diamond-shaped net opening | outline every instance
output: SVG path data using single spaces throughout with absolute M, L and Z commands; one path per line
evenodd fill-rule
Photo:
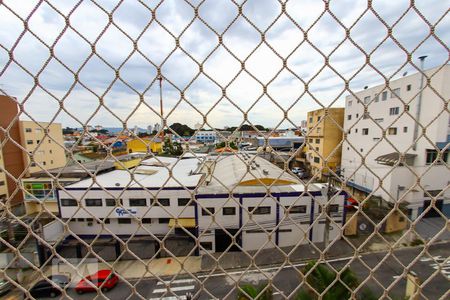
M 450 171 L 448 163 L 450 129 L 449 106 L 450 87 L 448 6 L 445 1 L 259 1 L 167 1 L 15 1 L 0 2 L 0 100 L 0 163 L 1 257 L 0 292 L 7 297 L 85 299 L 449 299 L 449 257 Z

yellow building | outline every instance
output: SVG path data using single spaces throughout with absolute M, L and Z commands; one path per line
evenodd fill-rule
M 66 157 L 64 147 L 64 143 L 61 124 L 57 123 L 38 122 L 30 121 L 20 121 L 19 125 L 21 140 L 21 145 L 27 150 L 23 154 L 25 166 L 31 163 L 28 169 L 28 174 L 34 173 L 39 171 L 66 166 Z
M 4 164 L 3 159 L 3 154 L 0 150 L 0 201 L 5 201 L 8 197 L 8 193 L 7 182 L 6 177 Z
M 304 155 L 306 164 L 310 166 L 311 175 L 318 174 L 318 179 L 322 178 L 322 174 L 327 173 L 330 169 L 334 171 L 341 163 L 341 154 L 342 148 L 340 144 L 343 138 L 343 133 L 342 129 L 344 120 L 344 108 L 330 108 L 326 109 L 321 109 L 309 112 L 307 115 L 307 126 L 308 132 L 305 138 L 306 140 L 306 145 L 304 149 Z
M 156 137 L 153 141 L 151 138 L 146 138 L 142 139 L 132 139 L 127 141 L 127 152 L 130 153 L 138 152 L 145 153 L 153 152 L 154 153 L 160 153 L 162 150 L 162 144 L 160 139 Z

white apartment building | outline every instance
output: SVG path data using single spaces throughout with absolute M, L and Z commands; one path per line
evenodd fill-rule
M 366 193 L 371 193 L 393 203 L 399 199 L 409 202 L 409 215 L 414 219 L 429 205 L 432 199 L 424 190 L 437 199 L 436 207 L 448 216 L 450 215 L 450 191 L 448 187 L 450 180 L 450 171 L 448 167 L 448 147 L 450 140 L 450 131 L 449 114 L 446 110 L 450 96 L 450 66 L 446 65 L 441 69 L 430 69 L 425 72 L 427 76 L 431 76 L 430 87 L 424 87 L 420 108 L 419 104 L 421 73 L 415 73 L 389 82 L 390 91 L 384 84 L 362 90 L 346 97 L 344 127 L 347 134 L 342 147 L 342 174 L 352 187 Z M 433 210 L 428 216 L 436 216 L 439 214 Z M 436 160 L 441 153 L 441 160 Z
M 199 131 L 195 133 L 195 140 L 199 143 L 215 143 L 217 138 L 217 135 L 215 131 Z
M 58 191 L 60 216 L 67 221 L 71 232 L 81 237 L 107 236 L 116 235 L 122 237 L 136 236 L 159 237 L 181 235 L 189 236 L 188 232 L 199 239 L 201 247 L 200 251 L 222 252 L 228 249 L 237 250 L 237 246 L 233 246 L 231 234 L 235 236 L 236 243 L 245 250 L 255 250 L 261 247 L 290 246 L 311 241 L 320 243 L 323 239 L 325 220 L 321 207 L 326 201 L 321 190 L 322 186 L 310 185 L 307 190 L 298 180 L 262 158 L 255 157 L 254 163 L 250 163 L 250 157 L 247 153 L 220 157 L 179 159 L 163 157 L 151 158 L 143 161 L 138 167 L 127 170 L 116 170 L 96 176 L 96 181 L 86 179 L 64 187 Z M 332 199 L 330 209 L 333 220 L 331 225 L 330 239 L 339 238 L 341 232 L 340 227 L 345 217 L 344 206 L 345 194 L 341 193 Z M 269 195 L 265 185 L 272 185 Z M 247 161 L 251 171 L 247 172 Z

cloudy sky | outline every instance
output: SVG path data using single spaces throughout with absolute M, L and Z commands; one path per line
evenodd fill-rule
M 158 67 L 164 77 L 163 86 L 164 111 L 169 123 L 180 122 L 192 126 L 203 121 L 202 113 L 212 127 L 235 126 L 242 123 L 246 112 L 251 123 L 270 127 L 299 125 L 307 111 L 330 105 L 342 106 L 347 91 L 344 79 L 349 80 L 349 88 L 354 91 L 385 81 L 376 69 L 387 77 L 399 77 L 405 71 L 414 72 L 415 67 L 407 62 L 407 52 L 411 53 L 415 64 L 420 55 L 428 55 L 425 67 L 429 68 L 448 63 L 448 50 L 444 45 L 450 45 L 450 19 L 447 13 L 448 2 L 440 0 L 415 1 L 415 8 L 410 7 L 410 0 L 373 0 L 373 10 L 367 10 L 367 1 L 346 0 L 330 1 L 328 12 L 321 0 L 298 1 L 287 1 L 284 14 L 280 2 L 273 0 L 246 0 L 240 15 L 238 5 L 229 0 L 185 1 L 180 0 L 162 1 L 107 0 L 89 1 L 26 1 L 6 0 L 0 6 L 0 90 L 24 102 L 25 111 L 33 118 L 40 121 L 56 120 L 66 126 L 80 126 L 85 123 L 116 127 L 137 125 L 143 127 L 158 122 L 159 90 L 155 80 Z M 393 26 L 392 35 L 396 41 L 389 37 L 387 26 Z M 370 54 L 371 66 L 367 65 L 365 53 Z M 430 35 L 430 23 L 437 37 Z M 33 76 L 38 78 L 40 86 L 36 86 Z M 63 105 L 64 110 L 60 110 L 59 100 Z M 287 121 L 282 110 L 287 110 Z M 29 30 L 24 29 L 24 19 Z M 224 43 L 219 45 L 219 35 Z

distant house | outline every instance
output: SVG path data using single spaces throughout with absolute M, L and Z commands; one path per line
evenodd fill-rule
M 162 151 L 162 143 L 161 139 L 157 138 L 151 139 L 153 138 L 147 138 L 141 139 L 135 138 L 137 139 L 132 139 L 127 141 L 126 144 L 128 154 L 129 153 L 133 153 L 138 152 L 145 153 L 149 152 L 158 153 Z

